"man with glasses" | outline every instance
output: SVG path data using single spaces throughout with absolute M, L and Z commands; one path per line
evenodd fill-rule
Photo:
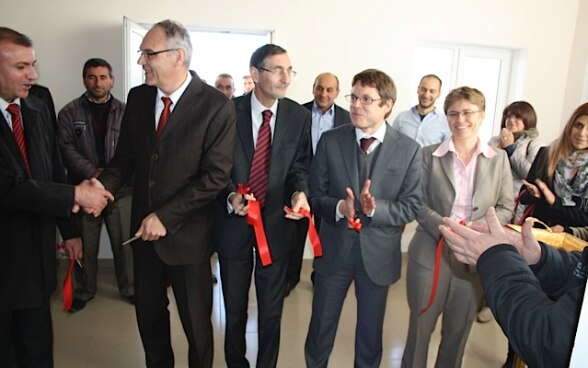
M 446 117 L 441 111 L 435 107 L 435 103 L 441 92 L 442 81 L 439 77 L 433 74 L 429 74 L 422 77 L 417 90 L 418 100 L 418 104 L 407 111 L 401 112 L 394 121 L 393 128 L 407 135 L 418 142 L 422 147 L 443 142 L 451 136 Z
M 117 192 L 131 176 L 135 175 L 132 206 L 131 231 L 138 239 L 132 242 L 135 273 L 135 300 L 137 320 L 148 367 L 174 367 L 174 357 L 171 345 L 167 290 L 167 285 L 171 284 L 182 324 L 189 346 L 188 363 L 190 367 L 211 367 L 213 360 L 213 339 L 211 319 L 212 291 L 210 258 L 212 253 L 212 220 L 214 213 L 214 199 L 228 183 L 232 164 L 235 132 L 234 104 L 214 88 L 203 83 L 196 73 L 189 71 L 192 48 L 188 30 L 175 21 L 165 20 L 156 24 L 147 32 L 140 46 L 139 62 L 145 73 L 145 84 L 134 88 L 129 93 L 119 142 L 115 155 L 98 179 L 113 192 Z
M 86 89 L 83 95 L 70 102 L 59 112 L 57 128 L 58 142 L 67 171 L 69 182 L 73 184 L 98 176 L 113 156 L 118 142 L 125 104 L 110 93 L 114 83 L 111 65 L 105 59 L 93 58 L 86 61 L 82 71 L 83 83 Z M 94 298 L 97 288 L 98 254 L 103 221 L 106 226 L 114 259 L 115 271 L 120 295 L 133 303 L 134 298 L 132 258 L 131 248 L 121 244 L 129 238 L 130 227 L 132 183 L 130 182 L 115 194 L 115 200 L 103 214 L 97 217 L 87 214 L 81 214 L 83 250 L 83 267 L 76 267 L 75 272 L 76 284 L 73 303 L 69 311 L 73 313 L 84 308 L 87 302 Z
M 322 218 L 320 237 L 323 248 L 323 256 L 314 260 L 315 278 L 311 320 L 305 345 L 305 359 L 308 367 L 326 367 L 334 342 L 344 300 L 353 281 L 357 303 L 357 316 L 355 344 L 355 367 L 379 367 L 382 357 L 382 330 L 389 286 L 399 279 L 401 267 L 400 226 L 415 219 L 421 204 L 421 149 L 415 141 L 389 127 L 385 120 L 390 114 L 396 98 L 396 88 L 391 78 L 380 70 L 368 69 L 354 76 L 350 95 L 346 96 L 350 102 L 351 124 L 324 133 L 318 145 L 309 174 L 310 195 L 314 213 Z
M 339 81 L 336 75 L 326 72 L 318 75 L 315 79 L 313 87 L 314 100 L 302 105 L 311 111 L 312 118 L 311 127 L 311 136 L 312 152 L 314 155 L 319 139 L 324 132 L 336 127 L 351 123 L 348 111 L 335 104 L 335 100 L 339 94 Z M 308 221 L 302 219 L 297 226 L 296 243 L 291 253 L 287 277 L 286 296 L 295 288 L 299 281 L 308 228 Z M 314 216 L 315 225 L 318 231 L 320 225 L 320 217 Z M 313 279 L 313 273 L 310 278 Z
M 234 99 L 237 115 L 237 135 L 231 181 L 225 190 L 219 195 L 215 228 L 215 245 L 218 253 L 226 316 L 225 343 L 225 358 L 228 367 L 250 367 L 246 357 L 246 334 L 248 299 L 252 271 L 254 275 L 258 310 L 258 342 L 257 367 L 275 367 L 277 363 L 280 337 L 280 327 L 286 281 L 287 265 L 295 231 L 296 220 L 302 219 L 299 209 L 310 210 L 307 198 L 307 174 L 310 151 L 310 112 L 293 101 L 284 97 L 294 74 L 287 52 L 278 45 L 268 44 L 257 49 L 252 55 L 250 61 L 250 73 L 256 85 L 252 93 Z M 247 221 L 253 197 L 260 207 L 267 243 L 258 243 L 254 229 Z M 262 264 L 259 250 L 269 249 L 271 264 Z M 244 194 L 238 190 L 239 185 L 249 187 L 251 194 Z M 291 212 L 284 208 L 291 207 Z

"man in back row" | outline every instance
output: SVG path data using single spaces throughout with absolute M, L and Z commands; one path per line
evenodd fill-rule
M 222 92 L 227 98 L 232 99 L 234 96 L 235 89 L 234 85 L 234 81 L 231 75 L 226 73 L 223 73 L 218 75 L 215 81 L 215 88 Z
M 98 176 L 113 156 L 118 142 L 125 104 L 110 93 L 114 83 L 111 66 L 105 59 L 93 58 L 85 62 L 82 73 L 83 83 L 86 90 L 83 95 L 70 102 L 59 112 L 57 128 L 58 141 L 70 184 L 78 184 L 84 180 Z M 70 312 L 75 312 L 84 308 L 87 302 L 94 298 L 97 291 L 98 256 L 102 223 L 106 225 L 114 260 L 115 271 L 120 295 L 133 303 L 134 299 L 132 252 L 130 247 L 121 244 L 129 238 L 130 227 L 132 182 L 130 181 L 115 194 L 115 200 L 101 216 L 96 217 L 86 214 L 81 214 L 83 250 L 83 268 L 76 266 L 75 273 L 76 284 L 74 298 Z
M 339 81 L 336 75 L 326 72 L 318 75 L 315 80 L 313 86 L 314 100 L 302 105 L 311 111 L 312 118 L 311 127 L 311 142 L 312 148 L 311 157 L 314 155 L 319 139 L 324 132 L 339 126 L 352 123 L 348 111 L 335 104 L 335 100 L 339 94 Z M 297 229 L 295 242 L 290 255 L 287 278 L 286 289 L 286 296 L 296 287 L 300 279 L 300 275 L 308 229 L 308 220 L 304 219 L 296 224 Z M 320 227 L 320 218 L 315 216 L 314 221 L 318 231 Z
M 417 141 L 422 147 L 443 142 L 451 136 L 446 117 L 440 110 L 435 107 L 435 103 L 441 92 L 442 81 L 439 77 L 433 74 L 429 74 L 422 77 L 417 89 L 418 99 L 418 104 L 407 111 L 402 112 L 398 115 L 393 124 L 393 128 L 403 133 Z

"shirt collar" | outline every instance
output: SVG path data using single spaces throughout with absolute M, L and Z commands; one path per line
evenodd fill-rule
M 313 113 L 321 115 L 327 115 L 331 116 L 334 114 L 334 110 L 335 104 L 333 103 L 329 109 L 324 113 L 322 112 L 321 108 L 317 105 L 316 101 L 313 101 L 312 110 Z
M 366 138 L 373 137 L 377 139 L 380 143 L 383 143 L 386 132 L 387 127 L 387 123 L 384 121 L 378 129 L 377 131 L 370 135 L 369 135 L 365 133 L 361 130 L 355 127 L 356 141 L 359 143 L 362 138 Z
M 173 110 L 182 95 L 187 88 L 190 83 L 192 79 L 192 75 L 188 72 L 185 80 L 179 88 L 169 95 L 166 95 L 163 91 L 158 88 L 157 91 L 157 101 L 160 102 L 162 97 L 168 97 L 172 100 L 172 104 L 171 109 Z
M 433 156 L 440 157 L 445 156 L 449 152 L 457 152 L 454 144 L 451 138 L 440 144 L 438 148 L 433 152 Z M 496 151 L 491 148 L 487 143 L 483 142 L 478 138 L 476 149 L 474 155 L 482 154 L 488 158 L 492 158 L 497 155 Z
M 15 98 L 13 101 L 9 102 L 0 97 L 0 111 L 1 111 L 5 114 L 8 107 L 11 103 L 16 103 L 20 108 L 21 102 L 20 98 Z
M 271 107 L 268 108 L 261 104 L 257 98 L 256 99 L 255 93 L 251 93 L 251 106 L 252 114 L 256 114 L 254 115 L 259 116 L 263 113 L 262 112 L 269 109 L 272 113 L 272 116 L 276 116 L 279 99 L 276 99 L 274 103 Z

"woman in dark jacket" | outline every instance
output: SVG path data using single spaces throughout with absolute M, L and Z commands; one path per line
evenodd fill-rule
M 532 215 L 550 226 L 560 225 L 559 229 L 580 226 L 588 225 L 588 103 L 584 103 L 577 108 L 568 121 L 561 136 L 549 146 L 541 148 L 529 172 L 527 179 L 523 181 L 528 193 L 522 197 L 521 204 L 536 204 Z

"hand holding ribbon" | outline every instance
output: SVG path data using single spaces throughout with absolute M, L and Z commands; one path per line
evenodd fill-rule
M 358 232 L 361 231 L 362 226 L 361 220 L 357 217 L 355 207 L 355 198 L 353 192 L 351 188 L 347 187 L 346 189 L 347 197 L 343 200 L 339 202 L 339 206 L 338 210 L 340 214 L 344 216 L 347 220 L 347 224 L 350 229 L 353 229 Z
M 238 193 L 244 198 L 248 200 L 248 204 L 241 209 L 248 207 L 246 211 L 247 221 L 249 225 L 253 226 L 256 238 L 258 254 L 262 264 L 264 266 L 270 265 L 272 262 L 267 241 L 265 234 L 261 212 L 261 208 L 259 203 L 250 193 L 250 188 L 240 184 L 238 186 Z
M 322 256 L 322 247 L 319 236 L 313 221 L 311 213 L 306 208 L 302 208 L 298 210 L 298 214 L 306 218 L 308 218 L 309 222 L 308 231 L 308 236 L 310 241 L 313 248 L 314 256 L 318 257 Z M 287 213 L 291 213 L 295 210 L 290 208 L 285 205 L 284 210 Z

